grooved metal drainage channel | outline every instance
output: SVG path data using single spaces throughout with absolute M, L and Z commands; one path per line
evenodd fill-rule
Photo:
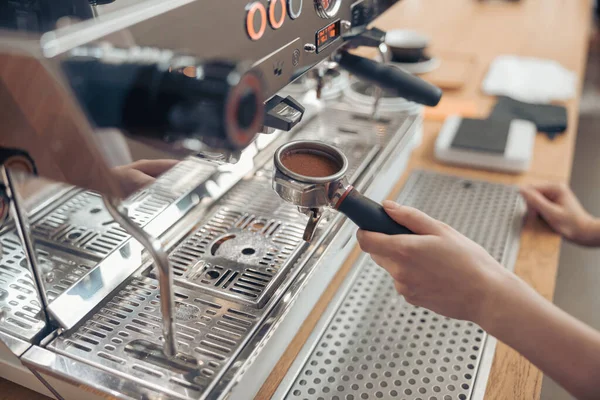
M 3 322 L 0 327 L 4 331 L 24 340 L 30 341 L 41 332 L 45 325 L 38 296 L 33 279 L 27 268 L 27 261 L 19 239 L 14 231 L 7 231 L 0 236 L 0 242 L 2 246 L 2 256 L 0 260 L 0 316 Z M 51 301 L 86 274 L 95 265 L 92 261 L 77 257 L 41 246 L 37 246 L 38 260 L 42 271 L 45 288 L 48 298 Z
M 387 273 L 365 256 L 357 267 L 359 270 L 337 309 L 330 315 L 328 324 L 308 354 L 286 395 L 286 399 L 323 399 L 342 400 L 392 398 L 418 400 L 463 400 L 471 398 L 487 334 L 471 322 L 448 319 L 427 310 L 410 305 L 395 291 L 392 280 Z M 424 171 L 418 171 L 412 174 L 399 197 L 401 203 L 415 207 L 451 225 L 483 246 L 506 267 L 520 235 L 520 223 L 524 209 L 516 188 L 484 182 L 467 180 Z
M 131 237 L 114 221 L 104 206 L 103 200 L 99 194 L 88 191 L 81 191 L 70 198 L 33 224 L 32 229 L 34 234 L 46 243 L 68 249 L 82 252 L 88 256 L 99 259 L 104 257 Z M 179 163 L 157 179 L 154 184 L 134 195 L 126 201 L 129 214 L 133 221 L 143 226 L 156 216 L 181 196 L 190 191 L 207 179 L 215 170 L 214 166 L 193 158 L 189 158 Z

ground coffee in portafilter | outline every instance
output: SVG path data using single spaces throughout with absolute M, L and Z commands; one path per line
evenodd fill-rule
M 328 155 L 322 152 L 314 151 L 290 151 L 282 155 L 280 161 L 285 167 L 294 173 L 308 177 L 321 178 L 331 176 L 339 172 L 342 167 L 340 166 L 338 162 Z

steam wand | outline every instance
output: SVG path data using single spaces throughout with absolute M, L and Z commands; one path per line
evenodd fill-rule
M 163 320 L 163 352 L 167 358 L 172 359 L 177 356 L 177 347 L 175 333 L 174 299 L 173 292 L 173 280 L 168 256 L 160 241 L 149 234 L 142 228 L 129 219 L 126 208 L 123 206 L 122 202 L 117 199 L 103 196 L 104 203 L 111 216 L 135 239 L 141 243 L 143 247 L 149 251 L 157 267 L 159 274 L 159 283 L 161 311 Z

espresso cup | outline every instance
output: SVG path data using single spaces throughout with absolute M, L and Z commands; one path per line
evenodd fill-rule
M 423 60 L 426 56 L 425 51 L 429 43 L 429 38 L 419 32 L 407 30 L 392 30 L 387 32 L 385 42 L 392 54 L 393 61 L 401 63 L 415 63 Z

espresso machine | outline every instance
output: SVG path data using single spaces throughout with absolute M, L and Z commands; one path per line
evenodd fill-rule
M 2 215 L 0 274 L 0 376 L 57 399 L 254 399 L 289 343 L 356 244 L 353 223 L 330 209 L 319 210 L 318 216 L 281 198 L 273 189 L 277 172 L 273 160 L 278 148 L 292 141 L 318 141 L 342 153 L 344 182 L 378 202 L 386 197 L 405 169 L 410 153 L 419 141 L 420 105 L 435 106 L 442 91 L 398 69 L 357 55 L 354 49 L 372 47 L 386 60 L 385 34 L 370 23 L 396 4 L 396 0 L 235 0 L 209 3 L 192 0 L 161 0 L 69 1 L 13 0 L 0 6 L 0 88 Z M 392 96 L 414 105 L 397 112 L 379 106 Z M 350 85 L 362 87 L 362 107 L 343 98 Z

